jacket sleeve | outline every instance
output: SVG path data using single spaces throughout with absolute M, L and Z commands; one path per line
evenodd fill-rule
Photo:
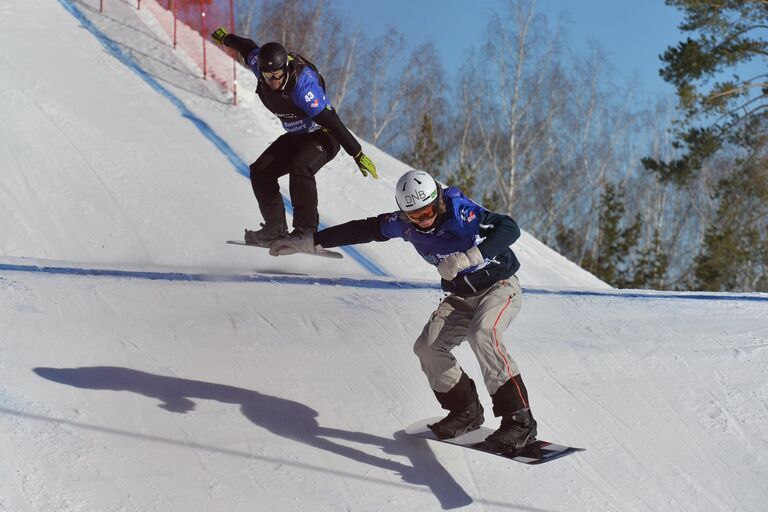
M 507 249 L 520 237 L 521 233 L 519 226 L 510 216 L 484 210 L 479 217 L 481 228 L 480 236 L 486 237 L 477 247 L 485 258 L 493 259 Z
M 354 157 L 360 153 L 362 149 L 360 144 L 343 123 L 334 109 L 329 105 L 313 118 L 316 123 L 326 129 L 340 144 L 349 155 Z
M 251 39 L 238 36 L 234 34 L 229 34 L 224 37 L 223 42 L 224 45 L 237 51 L 247 63 L 248 56 L 253 50 L 259 48 L 257 44 Z
M 389 238 L 382 234 L 379 225 L 379 216 L 363 219 L 350 221 L 339 225 L 324 229 L 316 233 L 314 237 L 315 244 L 319 244 L 324 248 L 328 248 L 366 243 L 374 241 L 387 241 Z

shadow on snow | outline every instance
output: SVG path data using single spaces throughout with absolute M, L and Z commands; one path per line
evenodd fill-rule
M 427 486 L 439 501 L 444 510 L 468 505 L 472 499 L 440 464 L 423 441 L 414 439 L 403 431 L 396 432 L 391 439 L 360 432 L 355 432 L 321 426 L 317 420 L 318 412 L 302 403 L 242 388 L 195 380 L 158 375 L 121 367 L 98 366 L 75 368 L 33 368 L 36 374 L 51 381 L 84 389 L 134 392 L 160 401 L 159 407 L 173 413 L 187 413 L 195 409 L 194 399 L 203 399 L 238 405 L 244 416 L 254 424 L 274 434 L 363 463 L 398 473 L 405 483 Z M 334 442 L 334 439 L 379 447 L 384 454 L 407 456 L 412 465 L 408 465 Z

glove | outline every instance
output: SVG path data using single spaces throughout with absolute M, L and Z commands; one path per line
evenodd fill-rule
M 464 253 L 457 253 L 449 255 L 438 264 L 438 271 L 440 275 L 444 280 L 451 281 L 457 276 L 459 272 L 468 268 L 482 264 L 484 262 L 484 258 L 478 248 L 474 246 Z
M 464 253 L 466 254 L 470 264 L 473 268 L 474 266 L 478 266 L 484 263 L 485 259 L 481 252 L 477 246 L 474 246 Z
M 224 44 L 224 38 L 229 35 L 224 27 L 218 27 L 211 35 L 211 37 L 215 43 L 220 46 Z
M 453 280 L 457 276 L 458 272 L 467 268 L 471 265 L 470 264 L 466 253 L 459 252 L 459 253 L 452 254 L 441 261 L 438 265 L 438 271 L 440 275 L 444 280 L 449 281 Z
M 275 241 L 270 247 L 269 251 L 270 255 L 275 256 L 295 254 L 300 252 L 311 253 L 317 252 L 317 247 L 314 240 L 314 233 L 311 232 L 294 235 Z
M 366 177 L 370 174 L 374 179 L 378 179 L 378 175 L 374 164 L 369 157 L 365 155 L 361 150 L 354 158 L 355 161 L 361 173 Z

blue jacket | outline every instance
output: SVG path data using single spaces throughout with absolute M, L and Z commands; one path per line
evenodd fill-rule
M 289 54 L 290 77 L 284 88 L 280 90 L 274 91 L 265 84 L 257 63 L 257 58 L 261 48 L 257 47 L 249 52 L 246 61 L 253 72 L 259 80 L 257 93 L 266 107 L 279 118 L 285 130 L 290 133 L 307 133 L 321 128 L 313 119 L 329 105 L 321 78 L 308 62 L 300 56 L 293 54 Z
M 288 64 L 289 78 L 281 89 L 274 91 L 267 85 L 258 67 L 257 59 L 260 49 L 253 40 L 228 33 L 223 41 L 224 45 L 237 51 L 243 58 L 258 78 L 258 85 L 256 91 L 266 108 L 278 117 L 288 134 L 302 135 L 316 130 L 321 127 L 337 140 L 349 155 L 356 157 L 362 150 L 360 144 L 343 123 L 327 99 L 324 80 L 316 67 L 299 54 L 289 52 L 289 60 Z
M 424 260 L 435 266 L 452 254 L 464 252 L 476 245 L 485 259 L 481 265 L 463 270 L 451 281 L 441 280 L 441 288 L 448 292 L 460 294 L 472 294 L 487 288 L 499 280 L 507 278 L 516 273 L 521 265 L 509 246 L 519 238 L 520 230 L 517 224 L 511 217 L 489 211 L 465 196 L 458 188 L 450 187 L 442 190 L 447 212 L 437 219 L 435 226 L 428 231 L 420 231 L 399 211 L 383 214 L 372 218 L 350 222 L 320 231 L 315 236 L 315 242 L 326 248 L 376 241 L 384 241 L 394 238 L 401 238 L 411 243 Z

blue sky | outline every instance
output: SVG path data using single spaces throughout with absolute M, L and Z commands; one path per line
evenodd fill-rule
M 677 9 L 665 5 L 662 0 L 537 0 L 537 11 L 546 15 L 549 26 L 554 26 L 562 15 L 566 19 L 567 39 L 575 49 L 585 52 L 589 40 L 596 40 L 606 49 L 617 72 L 616 83 L 627 81 L 636 73 L 645 91 L 653 95 L 673 95 L 675 90 L 658 76 L 660 65 L 658 57 L 669 45 L 675 44 L 685 38 L 677 28 L 683 17 Z M 414 46 L 430 40 L 434 42 L 449 76 L 453 74 L 466 50 L 471 44 L 480 45 L 492 9 L 500 10 L 505 3 L 497 0 L 343 0 L 335 0 L 335 4 L 344 17 L 364 28 L 370 37 L 381 35 L 390 27 L 396 28 L 405 35 L 409 43 Z

